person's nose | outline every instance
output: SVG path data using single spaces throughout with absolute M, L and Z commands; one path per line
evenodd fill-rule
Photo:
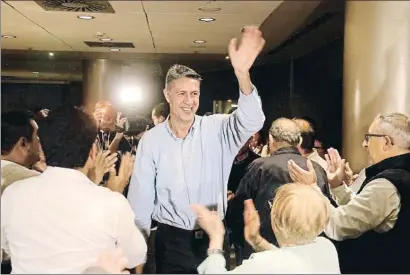
M 184 103 L 187 105 L 191 106 L 193 104 L 193 100 L 192 96 L 188 93 L 187 93 L 184 99 Z

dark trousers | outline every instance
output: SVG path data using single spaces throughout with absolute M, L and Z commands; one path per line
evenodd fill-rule
M 11 263 L 10 261 L 5 261 L 7 262 L 2 262 L 1 265 L 1 274 L 10 274 L 12 270 Z
M 155 248 L 156 270 L 158 274 L 197 274 L 197 268 L 207 257 L 207 252 L 209 245 L 209 237 L 202 229 L 190 231 L 159 223 L 156 235 Z M 228 245 L 225 237 L 225 251 L 227 251 Z

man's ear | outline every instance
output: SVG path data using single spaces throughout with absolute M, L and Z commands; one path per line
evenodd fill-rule
M 169 92 L 167 88 L 164 88 L 163 91 L 164 96 L 167 102 L 170 103 L 169 94 Z
M 303 137 L 300 137 L 299 144 L 298 142 L 298 147 L 301 147 L 301 145 L 303 141 Z

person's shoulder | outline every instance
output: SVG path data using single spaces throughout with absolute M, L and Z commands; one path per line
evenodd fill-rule
M 144 133 L 139 141 L 146 145 L 147 144 L 151 144 L 151 143 L 155 144 L 158 138 L 159 140 L 163 134 L 164 135 L 166 132 L 166 124 L 165 126 L 166 121 L 161 123 L 160 123 L 154 127 Z
M 2 200 L 19 194 L 33 191 L 32 189 L 38 186 L 38 183 L 41 183 L 41 179 L 39 182 L 40 173 L 34 170 L 27 169 L 26 174 L 11 174 L 9 175 L 2 170 L 1 180 L 2 178 Z
M 128 202 L 125 196 L 121 193 L 112 190 L 106 187 L 100 186 L 96 186 L 95 190 L 96 196 L 97 194 L 100 196 L 104 203 L 105 203 L 111 207 L 118 207 L 116 208 L 124 207 L 124 204 L 127 204 Z

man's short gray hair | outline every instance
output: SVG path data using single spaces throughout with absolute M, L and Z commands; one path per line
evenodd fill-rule
M 410 118 L 404 114 L 398 113 L 381 113 L 376 118 L 379 122 L 377 131 L 381 134 L 385 134 L 391 137 L 395 146 L 404 149 L 410 149 Z
M 168 86 L 171 82 L 184 77 L 195 79 L 199 81 L 202 81 L 201 77 L 197 72 L 192 69 L 188 67 L 183 65 L 175 64 L 176 65 L 171 66 L 168 71 L 166 75 L 165 87 L 167 88 Z
M 279 118 L 273 122 L 270 128 L 269 133 L 273 138 L 274 139 L 279 142 L 285 142 L 292 146 L 297 147 L 299 144 L 301 140 L 301 133 L 297 123 L 290 119 L 284 118 Z

